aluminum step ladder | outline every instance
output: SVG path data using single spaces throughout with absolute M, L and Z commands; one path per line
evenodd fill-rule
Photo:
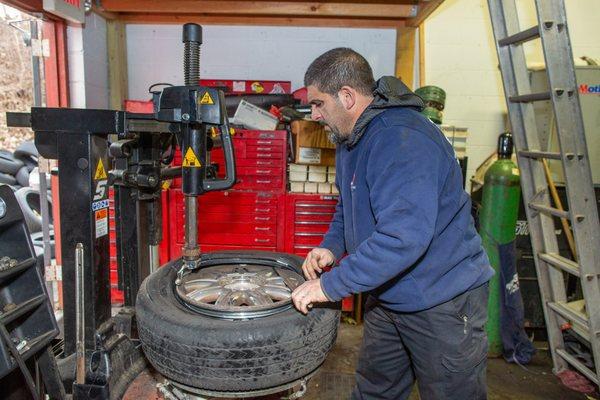
M 510 122 L 515 143 L 527 216 L 547 329 L 550 349 L 555 373 L 559 373 L 571 366 L 598 385 L 600 381 L 600 228 L 574 68 L 572 52 L 566 18 L 564 0 L 535 0 L 538 25 L 525 30 L 520 30 L 515 0 L 488 0 Z M 526 61 L 522 44 L 541 37 L 550 91 L 542 93 L 532 93 Z M 541 147 L 536 125 L 533 102 L 548 100 L 552 103 L 560 152 L 553 152 Z M 560 160 L 564 172 L 568 206 L 566 211 L 553 207 L 550 202 L 549 189 L 544 170 L 544 159 Z M 590 347 L 593 353 L 595 372 L 565 350 L 562 330 L 566 326 L 570 326 Z M 577 262 L 559 255 L 553 217 L 569 219 L 575 240 Z M 567 274 L 575 275 L 581 281 L 583 311 L 567 301 L 565 285 Z

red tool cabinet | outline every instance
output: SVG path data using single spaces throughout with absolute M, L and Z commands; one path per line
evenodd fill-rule
M 317 246 L 321 243 L 323 236 L 327 231 L 334 214 L 337 201 L 337 196 L 327 195 L 288 193 L 286 195 L 286 231 L 284 245 L 284 251 L 304 256 L 313 248 Z
M 233 137 L 237 176 L 236 183 L 230 190 L 206 193 L 198 198 L 198 240 L 202 252 L 222 250 L 249 249 L 272 251 L 281 251 L 283 247 L 285 224 L 285 213 L 284 200 L 286 184 L 286 170 L 287 148 L 286 131 L 268 131 L 236 130 Z M 181 191 L 180 177 L 174 180 L 169 199 L 171 210 L 171 255 L 177 258 L 181 253 L 181 249 L 184 243 L 184 197 Z M 211 152 L 211 162 L 219 165 L 219 175 L 223 175 L 224 156 L 221 150 L 217 149 Z M 182 159 L 179 152 L 174 161 L 175 165 L 179 165 Z

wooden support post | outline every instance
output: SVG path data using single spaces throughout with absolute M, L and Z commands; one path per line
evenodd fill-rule
M 419 26 L 419 87 L 426 85 L 425 61 L 425 24 L 421 23 Z
M 415 53 L 415 42 L 416 28 L 412 27 L 398 27 L 397 32 L 396 61 L 396 76 L 402 80 L 410 89 L 414 89 L 413 85 L 414 81 Z
M 107 20 L 107 37 L 108 59 L 109 84 L 110 96 L 110 109 L 123 110 L 124 102 L 128 96 L 127 56 L 125 23 L 118 20 Z

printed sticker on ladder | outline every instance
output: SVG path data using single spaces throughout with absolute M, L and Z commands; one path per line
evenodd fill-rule
M 103 208 L 95 212 L 95 238 L 99 238 L 108 234 L 108 208 Z

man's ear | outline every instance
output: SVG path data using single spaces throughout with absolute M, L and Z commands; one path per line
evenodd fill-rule
M 348 86 L 343 86 L 338 93 L 338 97 L 340 101 L 346 110 L 349 110 L 353 108 L 357 100 L 357 92 L 352 88 Z

